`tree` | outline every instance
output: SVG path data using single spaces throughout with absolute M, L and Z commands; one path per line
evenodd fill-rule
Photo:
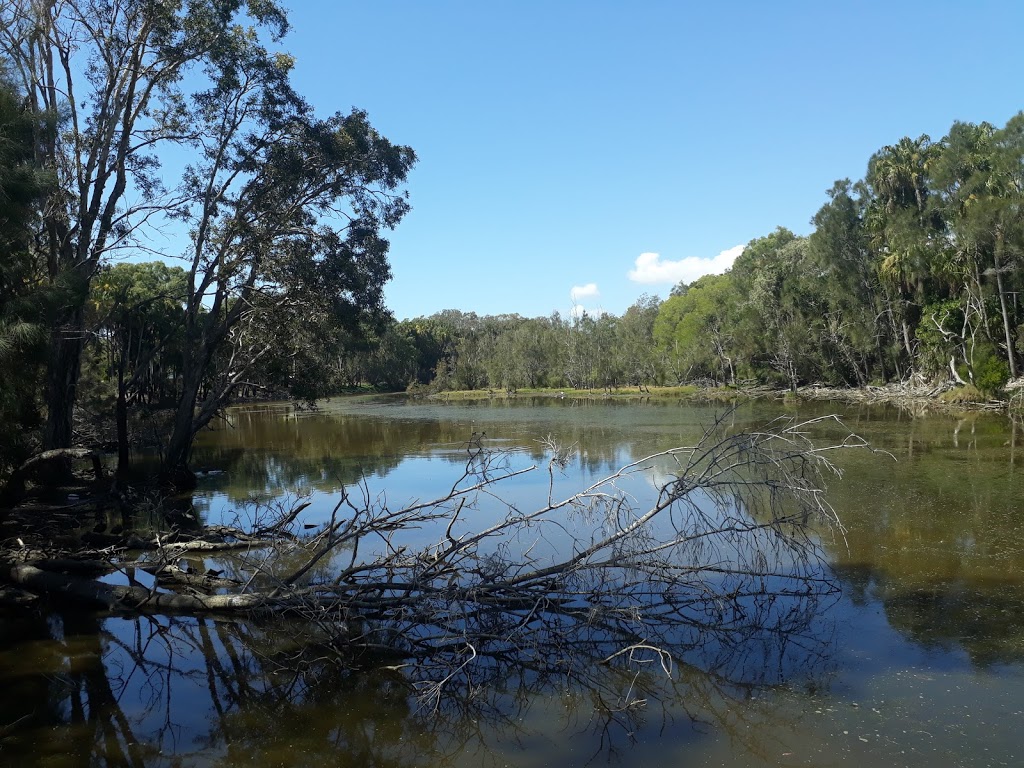
M 80 370 L 87 294 L 93 278 L 113 251 L 127 247 L 156 250 L 146 224 L 173 226 L 190 234 L 187 252 L 159 255 L 183 257 L 188 275 L 180 401 L 165 452 L 165 477 L 184 476 L 191 440 L 270 347 L 254 333 L 265 314 L 314 303 L 354 327 L 360 314 L 381 309 L 381 287 L 388 277 L 387 244 L 379 230 L 395 226 L 409 206 L 398 190 L 416 157 L 410 148 L 393 145 L 374 131 L 361 110 L 320 120 L 289 84 L 292 57 L 268 50 L 265 43 L 277 43 L 288 29 L 285 14 L 275 0 L 191 0 L 185 4 L 136 0 L 111 4 L 102 0 L 4 0 L 0 6 L 3 48 L 28 96 L 33 115 L 61 121 L 57 131 L 38 131 L 34 149 L 39 162 L 58 177 L 54 192 L 46 202 L 41 233 L 49 281 L 65 287 L 51 333 L 45 447 L 71 443 L 72 415 Z M 195 159 L 176 179 L 160 163 L 167 152 L 184 149 Z
M 931 197 L 930 187 L 931 169 L 939 149 L 926 134 L 915 139 L 903 137 L 897 144 L 884 147 L 870 159 L 866 181 L 873 194 L 866 217 L 874 248 L 880 255 L 879 274 L 892 285 L 899 289 L 907 309 L 901 321 L 904 345 L 909 359 L 915 360 L 911 328 L 919 321 L 922 306 L 927 302 L 927 288 L 936 266 L 937 257 L 945 242 L 943 221 Z
M 846 178 L 835 183 L 828 193 L 830 199 L 812 219 L 815 229 L 808 239 L 809 253 L 817 275 L 822 282 L 823 299 L 827 310 L 824 316 L 823 360 L 842 382 L 862 386 L 870 380 L 875 365 L 879 366 L 882 381 L 888 379 L 887 352 L 888 326 L 883 320 L 891 315 L 873 264 L 865 218 L 869 192 L 863 184 L 854 185 Z
M 677 381 L 705 377 L 724 383 L 736 383 L 736 356 L 733 332 L 739 298 L 731 275 L 705 275 L 690 285 L 686 293 L 671 297 L 660 306 L 653 333 L 659 348 L 668 359 L 674 359 Z
M 815 305 L 819 300 L 808 260 L 806 239 L 795 236 L 791 231 L 781 227 L 770 235 L 752 240 L 737 259 L 731 272 L 740 295 L 736 336 L 744 338 L 745 354 L 755 372 L 765 375 L 780 375 L 790 389 L 795 392 L 800 382 L 813 377 L 812 339 L 818 334 L 814 328 L 821 316 Z
M 37 207 L 46 190 L 47 180 L 35 163 L 33 155 L 33 135 L 35 128 L 31 115 L 27 113 L 14 86 L 0 77 L 0 364 L 5 372 L 3 385 L 0 389 L 0 424 L 4 425 L 0 439 L 0 481 L 27 457 L 31 449 L 29 436 L 36 427 L 40 418 L 38 384 L 45 353 L 45 333 L 49 297 L 41 282 L 41 269 L 32 247 L 32 236 L 36 226 Z
M 616 355 L 620 361 L 620 365 L 627 382 L 643 390 L 646 385 L 657 382 L 659 375 L 656 364 L 653 333 L 656 320 L 661 303 L 657 296 L 643 294 L 633 305 L 628 308 L 615 326 L 616 336 Z
M 33 144 L 37 163 L 55 176 L 54 187 L 41 208 L 40 244 L 50 284 L 61 289 L 61 303 L 51 325 L 46 395 L 47 417 L 43 446 L 50 448 L 71 445 L 72 419 L 84 341 L 86 299 L 93 276 L 112 251 L 138 243 L 145 223 L 168 208 L 157 152 L 186 138 L 193 131 L 186 118 L 186 96 L 181 87 L 187 72 L 198 78 L 202 68 L 213 80 L 234 77 L 238 49 L 249 45 L 247 34 L 235 24 L 243 9 L 241 0 L 212 0 L 180 6 L 170 3 L 133 0 L 111 4 L 100 0 L 4 0 L 0 5 L 0 43 L 39 127 Z M 277 34 L 284 33 L 285 19 L 274 2 L 260 2 L 245 9 L 250 20 Z
M 400 323 L 389 323 L 379 335 L 370 339 L 364 380 L 372 385 L 391 391 L 404 390 L 417 378 L 417 352 L 415 344 L 408 331 L 407 325 Z
M 558 386 L 562 383 L 558 355 L 559 345 L 558 334 L 561 320 L 549 318 L 537 318 L 524 321 L 511 333 L 510 346 L 510 355 L 513 366 L 514 376 L 513 382 L 517 386 L 539 387 L 544 386 Z
M 599 353 L 597 346 L 596 319 L 585 311 L 563 321 L 563 347 L 562 358 L 564 365 L 566 381 L 575 389 L 592 388 L 595 384 L 595 369 Z
M 129 406 L 145 401 L 150 405 L 164 405 L 177 394 L 175 385 L 183 342 L 182 325 L 185 294 L 185 272 L 179 267 L 170 267 L 160 261 L 140 264 L 118 264 L 110 268 L 101 269 L 94 281 L 89 310 L 91 329 L 95 336 L 104 376 L 115 381 L 116 389 L 115 418 L 118 452 L 117 474 L 124 475 L 129 469 L 130 440 L 128 422 Z
M 281 311 L 325 314 L 347 329 L 355 329 L 362 318 L 383 312 L 383 285 L 390 276 L 387 258 L 388 244 L 379 229 L 393 227 L 408 209 L 407 197 L 397 191 L 416 157 L 410 148 L 393 144 L 377 133 L 360 110 L 323 120 L 308 118 L 309 108 L 286 84 L 288 63 L 277 61 L 268 70 L 259 56 L 247 81 L 199 100 L 196 123 L 204 127 L 202 160 L 189 169 L 189 207 L 183 214 L 194 232 L 188 259 L 188 298 L 185 311 L 185 355 L 182 366 L 182 391 L 165 457 L 165 472 L 182 475 L 194 434 L 209 422 L 254 365 L 275 346 L 288 341 L 250 333 L 254 324 Z M 199 390 L 212 369 L 211 384 L 200 403 Z
M 1017 319 L 1014 285 L 1017 270 L 1015 264 L 1024 250 L 1024 115 L 1019 113 L 997 132 L 990 124 L 956 123 L 943 141 L 943 149 L 935 165 L 936 185 L 942 192 L 943 208 L 954 236 L 950 269 L 963 285 L 970 287 L 967 298 L 971 309 L 968 319 L 976 313 L 991 342 L 1000 336 L 1010 376 L 1018 374 L 1015 354 Z M 1002 326 L 994 335 L 990 329 L 984 300 L 986 281 L 993 283 Z

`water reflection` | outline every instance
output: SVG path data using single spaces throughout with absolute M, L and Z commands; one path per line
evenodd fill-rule
M 459 406 L 416 405 L 400 400 L 351 404 L 348 400 L 325 403 L 319 411 L 296 411 L 289 406 L 233 409 L 222 427 L 199 436 L 192 463 L 200 469 L 203 490 L 239 504 L 257 495 L 266 498 L 290 490 L 331 492 L 367 477 L 386 478 L 408 457 L 433 456 L 454 466 L 465 462 L 467 442 L 475 435 L 484 434 L 489 448 L 516 447 L 535 462 L 544 459 L 544 438 L 552 434 L 562 446 L 572 446 L 578 470 L 590 475 L 610 472 L 633 458 L 694 440 L 714 417 L 714 409 L 683 410 L 677 405 L 649 406 L 640 410 L 646 417 L 637 419 L 637 406 L 522 398 L 517 401 L 488 401 Z
M 18 765 L 463 765 L 827 764 L 847 760 L 858 765 L 1015 764 L 1022 748 L 1017 724 L 1024 715 L 1024 526 L 1018 477 L 1020 428 L 1015 422 L 984 415 L 917 418 L 896 410 L 843 406 L 846 424 L 897 459 L 876 455 L 843 457 L 845 476 L 831 483 L 830 498 L 847 527 L 847 537 L 823 542 L 841 587 L 767 605 L 751 600 L 746 617 L 712 615 L 659 636 L 651 624 L 624 622 L 614 630 L 583 625 L 556 643 L 539 633 L 523 648 L 477 648 L 475 662 L 448 680 L 444 697 L 428 696 L 442 666 L 405 667 L 409 659 L 354 651 L 304 627 L 187 619 L 129 619 L 49 614 L 0 623 L 0 681 L 8 694 L 0 703 L 0 759 Z M 209 471 L 194 502 L 212 516 L 220 506 L 240 505 L 256 491 L 265 498 L 315 489 L 328 495 L 366 478 L 400 498 L 414 497 L 465 461 L 465 445 L 476 431 L 527 462 L 540 460 L 545 436 L 578 449 L 559 482 L 578 484 L 626 461 L 694 440 L 717 409 L 653 403 L 640 407 L 548 402 L 430 406 L 388 401 L 355 405 L 333 402 L 320 413 L 296 414 L 288 410 L 233 410 L 231 428 L 204 435 L 195 459 Z M 762 421 L 779 411 L 753 404 L 734 414 L 735 428 Z M 665 675 L 659 654 L 642 645 L 673 648 L 672 676 Z M 834 409 L 800 405 L 804 418 Z M 632 643 L 636 652 L 614 655 Z
M 168 766 L 172 765 L 447 766 L 526 764 L 636 763 L 632 750 L 661 734 L 663 750 L 677 750 L 704 741 L 709 733 L 727 736 L 751 754 L 766 754 L 780 719 L 749 705 L 759 692 L 791 679 L 812 690 L 826 685 L 831 674 L 827 627 L 804 626 L 790 636 L 752 634 L 724 644 L 722 632 L 696 637 L 689 652 L 669 662 L 640 643 L 627 654 L 593 627 L 551 646 L 541 642 L 517 654 L 481 652 L 471 670 L 446 681 L 446 695 L 426 705 L 422 693 L 429 661 L 422 671 L 404 667 L 401 659 L 331 645 L 306 626 L 169 618 L 104 619 L 74 614 L 54 614 L 24 628 L 18 673 L 8 657 L 3 660 L 5 690 L 19 695 L 0 701 L 0 717 L 19 726 L 1 741 L 5 761 L 20 765 Z M 797 654 L 786 642 L 802 643 Z

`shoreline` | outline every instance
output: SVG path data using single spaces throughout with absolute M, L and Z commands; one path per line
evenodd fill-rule
M 1007 399 L 986 398 L 973 387 L 961 387 L 946 383 L 906 382 L 860 388 L 845 388 L 810 385 L 800 387 L 795 394 L 787 389 L 778 389 L 763 385 L 730 387 L 666 386 L 653 386 L 641 392 L 638 387 L 603 389 L 580 389 L 526 388 L 511 392 L 493 390 L 457 390 L 415 395 L 426 399 L 443 401 L 510 400 L 520 397 L 533 397 L 586 400 L 661 400 L 678 399 L 699 402 L 721 402 L 739 399 L 759 399 L 833 401 L 853 404 L 886 405 L 901 408 L 915 413 L 998 412 L 1014 413 L 1024 407 L 1024 381 L 1019 379 L 1007 387 Z

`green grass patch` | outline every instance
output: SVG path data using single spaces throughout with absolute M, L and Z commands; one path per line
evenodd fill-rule
M 985 402 L 988 398 L 975 386 L 970 384 L 942 392 L 938 397 L 939 401 L 948 404 L 955 404 Z
M 743 390 L 729 387 L 717 388 L 705 388 L 689 385 L 684 386 L 653 386 L 641 392 L 638 387 L 621 387 L 608 390 L 598 388 L 592 389 L 546 388 L 522 388 L 510 393 L 499 389 L 483 390 L 467 390 L 438 392 L 430 396 L 434 399 L 449 401 L 475 401 L 489 399 L 513 399 L 519 397 L 542 397 L 596 400 L 608 399 L 625 400 L 658 399 L 682 399 L 719 402 L 731 401 L 743 396 Z

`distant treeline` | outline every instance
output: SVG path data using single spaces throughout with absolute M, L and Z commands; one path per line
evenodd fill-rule
M 752 380 L 793 388 L 810 382 L 853 387 L 905 379 L 913 375 L 962 380 L 991 395 L 1018 374 L 1024 348 L 1021 265 L 1024 254 L 1024 115 L 1017 115 L 1003 128 L 957 122 L 940 142 L 923 136 L 882 148 L 871 157 L 863 181 L 838 180 L 813 220 L 814 232 L 802 238 L 783 228 L 750 242 L 729 272 L 676 286 L 665 302 L 645 295 L 620 317 L 610 315 L 527 319 L 513 315 L 484 317 L 453 311 L 386 325 L 367 349 L 339 357 L 338 383 L 366 382 L 391 389 L 415 383 L 446 389 L 549 387 L 600 388 L 633 385 Z
M 1024 344 L 1020 267 L 1024 257 L 1024 112 L 999 130 L 988 124 L 956 123 L 941 141 L 905 138 L 871 156 L 863 181 L 838 180 L 813 220 L 814 231 L 805 238 L 782 228 L 750 242 L 729 271 L 675 286 L 666 300 L 644 295 L 620 316 L 587 314 L 526 318 L 516 315 L 483 316 L 452 310 L 406 321 L 378 316 L 353 331 L 302 313 L 300 306 L 252 332 L 267 340 L 266 350 L 236 390 L 243 397 L 315 397 L 366 384 L 391 391 L 417 387 L 450 390 L 535 388 L 599 389 L 663 384 L 756 382 L 790 388 L 810 383 L 852 387 L 903 380 L 916 373 L 932 379 L 957 378 L 995 395 L 1018 370 Z M 181 269 L 156 264 L 116 265 L 94 280 L 89 307 L 93 330 L 86 359 L 84 394 L 111 399 L 119 366 L 133 373 L 136 400 L 153 405 L 173 400 L 181 355 L 177 297 L 185 277 Z

